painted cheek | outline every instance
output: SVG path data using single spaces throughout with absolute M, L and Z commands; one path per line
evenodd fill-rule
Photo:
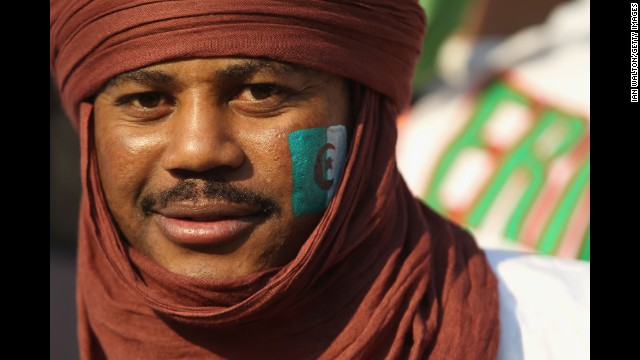
M 347 144 L 346 128 L 342 125 L 337 125 L 326 128 L 318 128 L 302 129 L 288 134 L 288 140 L 292 166 L 292 193 L 291 202 L 294 215 L 300 216 L 318 213 L 325 210 L 338 187 L 346 158 Z

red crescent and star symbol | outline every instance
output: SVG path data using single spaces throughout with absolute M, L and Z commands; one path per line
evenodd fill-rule
M 325 179 L 324 172 L 327 170 L 333 169 L 333 158 L 329 156 L 325 158 L 325 153 L 330 149 L 335 151 L 335 146 L 330 143 L 325 143 L 320 149 L 317 154 L 315 163 L 314 172 L 314 179 L 319 188 L 323 190 L 328 190 L 334 184 L 334 179 Z

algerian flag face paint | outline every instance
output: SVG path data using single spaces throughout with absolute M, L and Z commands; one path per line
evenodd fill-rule
M 347 144 L 346 128 L 342 125 L 325 128 L 314 128 L 295 131 L 288 135 L 289 146 L 292 159 L 292 177 L 293 181 L 292 206 L 294 215 L 299 216 L 320 212 L 326 209 L 337 188 L 346 158 Z

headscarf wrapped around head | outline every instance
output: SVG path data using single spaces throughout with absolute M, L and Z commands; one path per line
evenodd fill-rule
M 202 57 L 262 57 L 304 65 L 355 80 L 389 97 L 401 109 L 409 103 L 411 91 L 410 82 L 420 50 L 425 27 L 425 14 L 416 1 L 337 1 L 317 0 L 295 1 L 271 0 L 233 1 L 172 0 L 166 1 L 115 0 L 105 1 L 60 1 L 51 4 L 50 59 L 52 72 L 57 80 L 65 109 L 77 127 L 80 102 L 92 96 L 110 78 L 126 71 L 169 60 Z
M 51 5 L 51 69 L 59 87 L 63 104 L 80 136 L 83 191 L 80 216 L 77 293 L 80 347 L 82 359 L 189 359 L 198 358 L 265 359 L 485 359 L 496 358 L 499 332 L 496 278 L 470 235 L 413 198 L 395 166 L 396 115 L 409 103 L 411 79 L 425 30 L 425 17 L 417 1 L 401 0 L 332 1 L 326 0 L 182 1 L 54 0 Z M 91 98 L 111 77 L 130 70 L 167 61 L 203 57 L 259 57 L 303 65 L 354 80 L 353 108 L 357 114 L 345 171 L 333 201 L 295 258 L 288 265 L 231 281 L 191 278 L 171 273 L 133 249 L 118 233 L 100 187 L 93 139 Z

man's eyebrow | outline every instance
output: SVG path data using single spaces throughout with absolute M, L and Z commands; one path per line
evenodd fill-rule
M 172 76 L 164 72 L 156 70 L 150 70 L 140 69 L 123 73 L 113 77 L 105 84 L 104 89 L 113 86 L 118 85 L 124 82 L 131 81 L 146 85 L 164 85 L 166 86 L 175 85 L 176 81 Z
M 304 73 L 312 73 L 314 71 L 306 67 L 263 59 L 247 59 L 235 64 L 230 65 L 222 69 L 218 70 L 214 73 L 214 81 L 221 83 L 235 79 L 242 79 L 247 78 L 258 73 L 266 73 L 272 75 L 281 75 L 295 73 L 301 74 Z
M 318 73 L 315 70 L 299 65 L 285 63 L 264 59 L 246 59 L 216 71 L 213 76 L 213 80 L 219 83 L 223 83 L 230 80 L 245 79 L 258 73 L 267 73 L 273 75 L 279 75 L 295 73 L 300 74 L 308 73 L 309 74 Z M 139 69 L 126 72 L 115 76 L 108 81 L 103 87 L 101 92 L 112 86 L 116 86 L 128 81 L 131 81 L 145 85 L 150 85 L 177 86 L 177 80 L 171 75 L 158 70 L 151 70 Z

